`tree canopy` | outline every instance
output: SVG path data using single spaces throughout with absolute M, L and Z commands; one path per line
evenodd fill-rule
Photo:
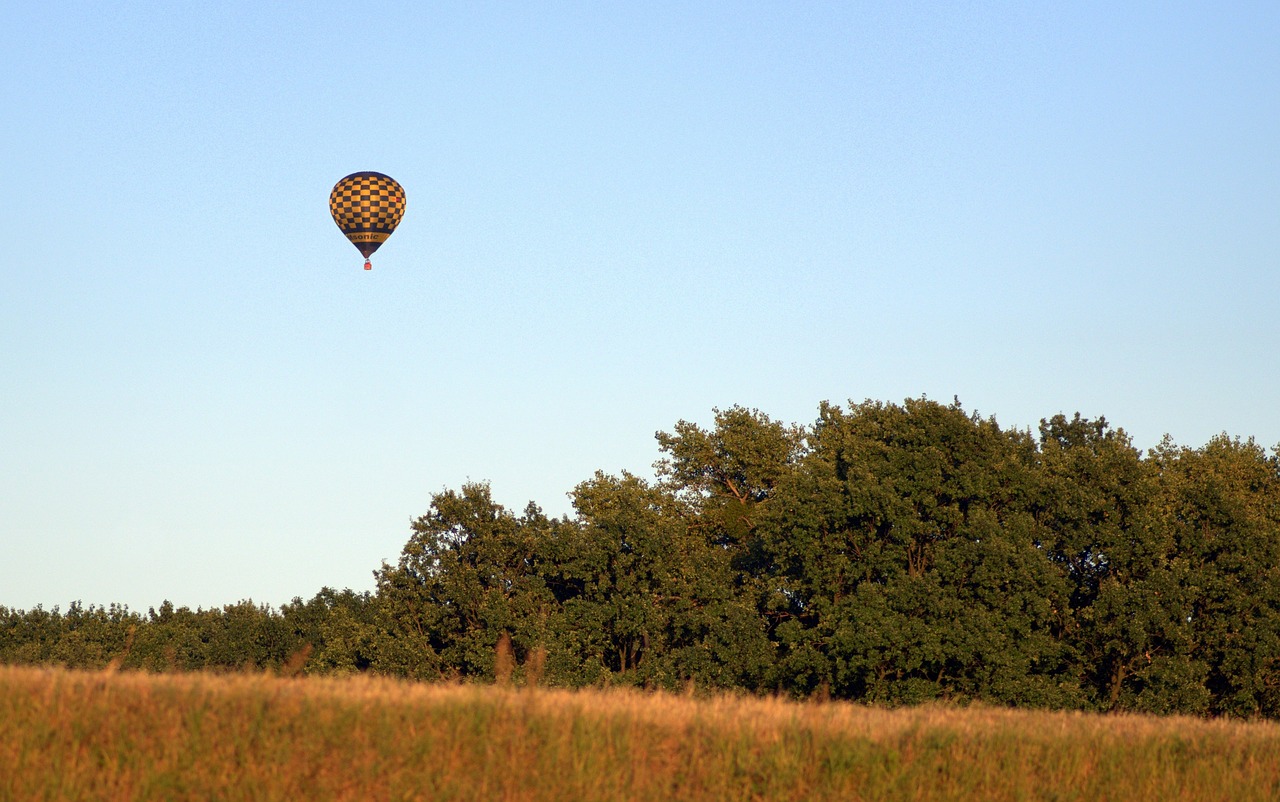
M 657 436 L 656 478 L 598 472 L 573 489 L 573 514 L 551 519 L 532 502 L 519 514 L 500 505 L 483 482 L 434 494 L 397 560 L 376 570 L 374 592 L 323 590 L 277 609 L 247 602 L 196 612 L 166 603 L 144 615 L 116 606 L 0 611 L 0 661 L 151 670 L 254 669 L 546 683 L 571 687 L 607 684 L 829 696 L 889 704 L 944 700 L 1055 708 L 1280 717 L 1280 459 L 1254 442 L 1221 435 L 1199 449 L 1165 442 L 1145 454 L 1107 420 L 1057 415 L 1040 422 L 1038 435 L 923 398 L 894 403 L 822 404 L 812 425 L 785 425 L 752 408 L 717 410 L 709 428 L 683 421 Z

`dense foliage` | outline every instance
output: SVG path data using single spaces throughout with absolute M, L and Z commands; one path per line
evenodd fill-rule
M 377 570 L 375 593 L 323 591 L 278 609 L 246 603 L 208 611 L 165 606 L 144 615 L 114 606 L 24 611 L 0 608 L 0 662 L 170 670 L 255 668 L 318 673 L 370 672 L 419 678 L 462 677 L 578 686 L 600 684 L 719 687 L 901 704 L 941 698 L 1038 707 L 1280 717 L 1280 459 L 1252 442 L 1220 436 L 1197 450 L 1165 442 L 1145 455 L 1105 421 L 1059 416 L 1041 422 L 1038 437 L 927 399 L 822 407 L 813 426 L 785 426 L 752 409 L 719 410 L 710 430 L 682 421 L 658 438 L 657 481 L 598 473 L 573 491 L 574 516 L 550 519 L 532 504 L 518 515 L 496 503 L 483 483 L 439 493 L 417 521 L 397 563 Z

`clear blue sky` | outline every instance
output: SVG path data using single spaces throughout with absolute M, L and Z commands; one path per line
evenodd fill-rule
M 598 469 L 652 475 L 654 432 L 737 403 L 788 421 L 811 422 L 820 401 L 935 397 L 1025 429 L 1058 412 L 1105 416 L 1146 449 L 1164 436 L 1197 447 L 1219 432 L 1280 443 L 1280 3 L 437 3 L 15 3 L 0 27 L 0 207 L 8 230 L 0 308 L 0 606 L 95 603 L 219 605 L 247 598 L 276 605 L 328 586 L 372 589 L 371 571 L 397 555 L 433 492 L 487 479 L 501 503 L 568 513 L 567 492 Z M 360 169 L 386 172 L 407 187 L 408 214 L 369 272 L 327 215 L 327 194 L 338 178 Z

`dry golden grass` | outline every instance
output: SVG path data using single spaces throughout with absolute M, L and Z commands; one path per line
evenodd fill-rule
M 455 685 L 427 685 L 366 678 L 306 679 L 248 675 L 154 675 L 0 667 L 0 800 L 487 800 L 1077 800 L 1272 800 L 1280 798 L 1280 728 L 1277 724 L 932 707 L 889 711 L 841 703 L 801 704 L 772 699 L 719 697 L 706 700 L 631 692 L 577 692 Z

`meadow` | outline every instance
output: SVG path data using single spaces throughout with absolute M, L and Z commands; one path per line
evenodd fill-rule
M 571 691 L 477 684 L 421 683 L 366 677 L 287 678 L 268 674 L 175 674 L 0 666 L 0 800 L 440 800 L 1134 800 L 1272 800 L 1280 797 L 1280 725 L 1274 723 L 936 706 L 884 709 L 839 702 L 802 702 L 746 696 L 699 696 L 612 690 Z

